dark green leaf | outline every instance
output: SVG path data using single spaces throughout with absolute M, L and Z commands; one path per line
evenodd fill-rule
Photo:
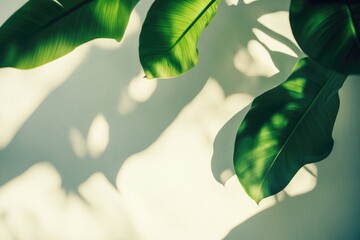
M 290 77 L 282 84 L 256 98 L 253 103 L 251 108 L 240 127 L 236 137 L 234 159 L 235 171 L 246 192 L 257 202 L 280 191 L 285 187 L 300 168 L 306 164 L 320 161 L 329 155 L 333 146 L 332 131 L 339 106 L 338 91 L 347 76 L 325 69 L 308 58 L 299 61 Z
M 292 0 L 290 10 L 290 21 L 294 35 L 298 43 L 304 52 L 324 66 L 341 72 L 345 74 L 360 74 L 360 0 L 331 0 L 327 1 L 321 0 Z
M 141 31 L 139 48 L 140 60 L 147 78 L 164 78 L 173 77 L 185 72 L 195 66 L 198 60 L 198 53 L 196 47 L 200 34 L 209 23 L 215 14 L 218 6 L 219 0 L 157 0 L 152 5 L 147 15 Z
M 120 42 L 127 25 L 130 13 L 139 0 L 58 0 L 57 2 L 50 0 L 31 0 L 10 17 L 0 29 L 0 67 L 14 67 L 22 69 L 32 68 L 41 65 L 58 58 L 68 53 L 80 45 L 96 38 L 113 38 Z

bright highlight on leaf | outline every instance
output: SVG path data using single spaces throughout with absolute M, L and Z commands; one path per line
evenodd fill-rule
M 165 78 L 174 77 L 187 71 L 196 65 L 198 58 L 198 52 L 196 48 L 199 36 L 206 26 L 209 24 L 216 12 L 219 0 L 157 0 L 152 5 L 147 15 L 141 32 L 139 50 L 140 60 L 147 78 Z
M 40 1 L 29 1 L 20 9 L 8 19 L 0 29 L 0 67 L 13 67 L 23 69 L 27 69 L 39 66 L 56 59 L 70 52 L 80 45 L 96 38 L 112 38 L 120 41 L 124 33 L 131 11 L 139 0 L 60 0 L 56 1 L 48 0 Z
M 256 202 L 260 202 L 263 198 L 273 195 L 284 189 L 299 169 L 306 164 L 320 161 L 329 155 L 333 146 L 332 131 L 339 106 L 338 90 L 341 88 L 346 76 L 323 68 L 309 58 L 300 60 L 287 81 L 275 88 L 263 94 L 255 99 L 249 112 L 240 127 L 236 137 L 234 157 L 235 172 L 247 192 Z
M 290 10 L 290 21 L 294 35 L 298 43 L 304 52 L 324 66 L 341 72 L 347 74 L 360 74 L 360 0 L 340 0 L 334 1 L 312 0 L 292 0 Z

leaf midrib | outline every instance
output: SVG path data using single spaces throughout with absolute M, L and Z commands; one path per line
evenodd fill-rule
M 169 49 L 167 52 L 167 54 L 178 44 L 197 22 L 207 11 L 217 0 L 211 0 L 206 6 L 194 20 L 185 30 L 175 42 Z
M 331 73 L 331 74 L 328 79 L 323 86 L 322 86 L 317 95 L 314 99 L 308 106 L 304 113 L 295 126 L 275 157 L 265 175 L 259 189 L 258 193 L 256 197 L 256 201 L 259 201 L 258 197 L 259 197 L 266 179 L 270 172 L 273 166 L 284 149 L 290 140 L 297 129 L 316 103 L 317 103 L 320 97 L 323 93 L 326 88 L 326 87 L 331 81 L 335 73 Z

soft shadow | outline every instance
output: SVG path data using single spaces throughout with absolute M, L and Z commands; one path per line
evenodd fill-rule
M 224 48 L 220 49 L 216 47 L 216 41 L 212 45 L 216 52 L 218 57 L 214 59 L 208 59 L 212 65 L 212 69 L 217 69 L 213 74 L 220 82 L 227 96 L 228 95 L 235 92 L 245 92 L 255 97 L 268 90 L 276 86 L 287 79 L 297 59 L 292 56 L 279 52 L 270 50 L 266 45 L 262 44 L 269 53 L 274 64 L 279 72 L 270 77 L 261 76 L 247 76 L 236 69 L 233 62 L 235 53 L 240 49 L 246 49 L 250 41 L 258 40 L 252 29 L 257 28 L 268 34 L 274 39 L 286 45 L 301 57 L 302 55 L 298 48 L 286 38 L 272 31 L 257 21 L 257 19 L 266 14 L 275 13 L 281 11 L 287 11 L 289 4 L 287 1 L 283 1 L 275 3 L 270 1 L 256 1 L 249 4 L 239 3 L 239 5 L 230 7 L 222 6 L 219 8 L 219 12 L 223 17 L 216 21 L 217 26 L 216 30 L 221 32 L 213 35 L 217 42 L 221 42 L 224 36 L 229 36 L 229 40 L 224 44 Z M 242 110 L 225 124 L 216 137 L 214 144 L 214 151 L 212 159 L 212 171 L 216 180 L 223 184 L 234 172 L 233 167 L 233 151 L 236 132 L 247 112 L 249 108 Z M 235 22 L 234 26 L 228 27 L 232 30 L 226 32 L 224 26 L 230 22 Z M 242 18 L 242 22 L 235 19 Z
M 119 96 L 122 90 L 128 86 L 130 79 L 137 75 L 140 69 L 137 56 L 137 46 L 136 37 L 132 37 L 119 50 L 105 51 L 101 49 L 92 49 L 89 56 L 78 70 L 61 86 L 50 95 L 31 116 L 19 131 L 13 140 L 4 150 L 0 151 L 1 166 L 0 183 L 2 185 L 17 176 L 36 163 L 46 160 L 56 167 L 62 178 L 65 189 L 74 190 L 91 175 L 96 172 L 103 172 L 111 183 L 115 183 L 116 176 L 123 162 L 131 155 L 148 147 L 174 119 L 185 104 L 189 102 L 200 90 L 206 79 L 194 82 L 184 78 L 167 80 L 159 82 L 157 90 L 147 102 L 139 104 L 135 110 L 125 115 L 119 114 L 118 109 Z M 84 158 L 78 158 L 73 151 L 69 139 L 69 130 L 76 127 L 85 138 L 88 134 L 89 128 L 94 118 L 100 114 L 104 116 L 109 126 L 109 143 L 104 153 L 95 160 L 87 154 Z
M 67 81 L 53 92 L 40 106 L 25 123 L 8 146 L 0 152 L 1 165 L 0 174 L 0 186 L 5 184 L 38 162 L 47 161 L 55 167 L 61 176 L 64 188 L 71 191 L 77 191 L 78 186 L 95 172 L 103 172 L 110 182 L 115 184 L 116 175 L 124 161 L 130 156 L 148 147 L 174 119 L 178 113 L 200 90 L 207 79 L 203 78 L 196 81 L 190 80 L 194 77 L 185 76 L 160 82 L 156 90 L 150 99 L 144 103 L 139 103 L 132 112 L 125 114 L 118 113 L 118 103 L 123 90 L 127 88 L 130 80 L 138 74 L 140 70 L 137 48 L 138 44 L 138 33 L 125 41 L 119 49 L 107 51 L 103 49 L 92 48 L 88 57 L 76 71 L 69 77 Z M 109 143 L 104 153 L 95 159 L 87 154 L 82 158 L 78 157 L 73 150 L 69 139 L 70 129 L 77 129 L 85 139 L 93 119 L 100 114 L 103 115 L 109 126 Z M 142 9 L 147 8 L 150 2 L 138 7 Z
M 214 176 L 217 181 L 223 184 L 233 176 L 235 172 L 233 165 L 232 158 L 233 160 L 234 143 L 238 127 L 240 122 L 244 119 L 246 114 L 250 108 L 250 106 L 248 106 L 239 112 L 234 116 L 224 125 L 216 136 L 213 146 L 214 146 L 214 150 L 211 162 L 212 172 Z
M 260 213 L 234 228 L 224 239 L 228 240 L 243 239 L 262 239 L 266 238 L 277 239 L 344 239 L 358 239 L 360 236 L 358 216 L 360 212 L 357 199 L 360 191 L 358 170 L 360 166 L 358 159 L 359 153 L 359 135 L 352 129 L 356 129 L 358 124 L 356 119 L 360 116 L 360 111 L 356 104 L 360 100 L 356 91 L 360 88 L 359 77 L 349 77 L 340 91 L 340 100 L 341 102 L 339 112 L 335 125 L 333 135 L 335 142 L 334 148 L 329 157 L 317 164 L 319 171 L 319 175 L 316 188 L 312 191 L 304 195 L 292 198 L 288 197 L 279 204 Z
M 0 152 L 1 165 L 0 172 L 0 185 L 1 189 L 25 171 L 40 162 L 47 162 L 54 166 L 65 191 L 78 191 L 80 185 L 92 176 L 100 172 L 114 185 L 120 186 L 120 191 L 130 192 L 132 211 L 138 213 L 140 221 L 136 227 L 144 232 L 152 230 L 158 234 L 163 234 L 163 226 L 171 221 L 168 237 L 162 239 L 175 239 L 175 234 L 170 230 L 185 231 L 187 238 L 182 239 L 202 239 L 207 235 L 209 239 L 224 235 L 230 228 L 238 224 L 242 211 L 232 208 L 238 204 L 235 191 L 227 191 L 214 180 L 210 170 L 211 147 L 205 149 L 199 140 L 199 149 L 203 155 L 198 157 L 188 139 L 196 139 L 207 122 L 207 118 L 201 119 L 201 124 L 194 124 L 196 130 L 186 127 L 184 142 L 187 147 L 178 149 L 171 140 L 179 140 L 178 136 L 182 131 L 177 131 L 167 140 L 166 130 L 172 124 L 184 107 L 196 97 L 210 77 L 216 80 L 225 93 L 224 98 L 237 93 L 241 93 L 256 96 L 285 80 L 288 76 L 297 59 L 279 52 L 272 51 L 264 45 L 279 72 L 271 77 L 257 76 L 250 77 L 236 69 L 234 65 L 234 57 L 239 50 L 247 48 L 249 41 L 257 39 L 251 28 L 256 27 L 281 42 L 287 45 L 296 53 L 300 54 L 296 47 L 280 35 L 264 28 L 256 21 L 262 15 L 288 9 L 289 1 L 274 1 L 260 0 L 247 5 L 241 3 L 237 6 L 229 7 L 222 3 L 216 16 L 200 38 L 199 47 L 200 60 L 198 65 L 187 73 L 178 78 L 158 81 L 157 89 L 146 102 L 137 103 L 135 108 L 125 114 L 119 114 L 118 105 L 124 90 L 128 88 L 131 79 L 138 75 L 140 71 L 138 56 L 138 34 L 129 39 L 117 50 L 92 49 L 88 58 L 70 78 L 47 98 L 25 123 L 10 144 Z M 321 208 L 321 214 L 309 223 L 316 224 L 324 219 L 334 222 L 338 215 L 342 221 L 349 214 L 353 220 L 358 214 L 357 207 L 356 198 L 349 197 L 353 189 L 345 187 L 348 182 L 358 182 L 356 171 L 359 167 L 348 154 L 349 165 L 343 165 L 341 171 L 345 177 L 350 170 L 352 178 L 334 181 L 338 171 L 329 171 L 324 188 L 328 198 L 322 198 L 323 192 L 315 192 L 299 198 L 292 198 L 280 205 L 283 212 L 277 209 L 271 210 L 283 217 L 277 226 L 285 226 L 290 229 L 303 225 L 287 226 L 289 217 L 295 216 L 300 211 L 288 213 L 286 206 L 293 204 L 290 211 L 295 211 L 300 201 L 316 194 L 317 198 L 301 203 L 303 216 L 312 211 L 305 210 L 310 206 L 316 207 L 321 203 L 330 199 L 331 204 L 330 208 Z M 104 152 L 95 159 L 87 153 L 75 155 L 69 137 L 71 129 L 77 129 L 79 139 L 86 139 L 93 121 L 99 114 L 104 117 L 109 127 L 109 142 Z M 246 109 L 233 117 L 218 134 L 214 144 L 214 152 L 212 163 L 213 173 L 218 180 L 223 171 L 232 167 L 232 149 L 237 127 L 246 113 Z M 269 229 L 268 223 L 278 221 L 277 217 L 264 213 L 268 218 L 260 225 L 252 219 L 237 227 L 228 235 L 227 239 L 255 239 L 263 232 L 258 230 L 259 226 Z M 356 120 L 348 109 L 341 123 L 348 127 L 346 132 L 337 131 L 337 135 L 348 134 L 347 139 L 357 139 L 356 130 Z M 166 153 L 166 157 L 160 154 L 149 158 L 143 157 L 149 147 L 159 138 L 167 148 L 158 147 Z M 346 146 L 354 146 L 353 156 L 359 156 L 359 141 L 342 143 Z M 150 3 L 142 0 L 137 8 L 143 17 Z M 116 182 L 116 177 L 126 165 L 136 168 L 131 172 L 123 171 L 119 178 L 120 183 Z M 344 208 L 335 208 L 347 195 L 348 199 Z M 356 220 L 351 223 L 344 221 L 340 225 L 344 230 L 346 225 L 355 226 Z M 336 193 L 335 200 L 329 194 L 335 188 L 344 190 Z M 152 168 L 158 170 L 156 177 L 149 173 Z M 92 194 L 96 196 L 102 194 L 96 187 Z M 214 237 L 208 229 L 215 229 L 218 235 Z M 338 150 L 337 158 L 341 158 L 344 153 Z M 328 209 L 332 210 L 332 219 L 328 217 Z M 178 222 L 179 217 L 178 213 L 182 214 L 182 222 Z M 172 164 L 171 159 L 176 159 L 177 166 Z M 334 225 L 324 225 L 329 229 L 333 229 Z M 124 179 L 132 184 L 121 183 Z M 193 233 L 196 229 L 198 234 L 195 238 Z M 104 198 L 104 207 L 109 202 Z M 145 188 L 131 188 L 138 185 Z M 136 173 L 133 177 L 125 174 Z M 200 180 L 195 185 L 193 179 Z M 159 185 L 167 180 L 167 185 Z M 55 226 L 63 226 L 64 221 Z M 126 161 L 134 158 L 138 161 Z M 357 96 L 352 89 L 352 96 Z M 346 207 L 346 213 L 341 212 Z M 255 225 L 249 225 L 253 220 Z M 111 208 L 110 215 L 114 213 Z M 159 200 L 163 196 L 167 197 Z
M 125 160 L 130 156 L 145 149 L 152 144 L 177 116 L 180 110 L 196 96 L 210 76 L 214 76 L 224 90 L 226 96 L 238 92 L 256 95 L 284 79 L 286 74 L 289 70 L 289 61 L 296 61 L 293 57 L 274 52 L 270 52 L 276 66 L 281 71 L 269 79 L 265 77 L 254 77 L 250 79 L 235 69 L 233 61 L 236 50 L 246 46 L 247 42 L 255 37 L 251 30 L 253 26 L 260 25 L 255 20 L 263 14 L 286 9 L 286 4 L 275 5 L 260 1 L 231 8 L 222 3 L 214 22 L 205 31 L 199 43 L 200 61 L 197 67 L 178 78 L 158 81 L 158 87 L 148 101 L 138 104 L 134 110 L 126 114 L 119 114 L 118 109 L 119 94 L 128 87 L 130 79 L 139 74 L 140 68 L 137 49 L 138 45 L 138 33 L 131 37 L 119 49 L 107 51 L 103 49 L 93 48 L 85 61 L 66 82 L 52 93 L 30 117 L 7 148 L 0 152 L 2 164 L 0 179 L 0 184 L 3 185 L 36 163 L 43 161 L 49 161 L 58 171 L 62 178 L 65 189 L 74 190 L 91 175 L 96 172 L 103 172 L 110 182 L 114 184 L 118 172 Z M 79 158 L 73 151 L 69 138 L 70 130 L 76 128 L 85 139 L 88 134 L 88 130 L 93 120 L 99 114 L 103 115 L 109 126 L 109 143 L 104 153 L 96 159 L 87 154 L 83 158 Z M 238 26 L 230 23 L 236 23 L 239 16 L 248 17 L 249 21 L 244 21 Z M 149 3 L 138 6 L 140 12 L 147 8 Z M 218 48 L 219 42 L 223 43 L 223 49 Z

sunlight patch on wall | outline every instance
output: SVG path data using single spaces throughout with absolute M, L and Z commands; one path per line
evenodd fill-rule
M 259 0 L 244 0 L 245 5 L 246 4 L 249 4 L 253 2 L 257 1 Z
M 102 173 L 95 173 L 85 182 L 79 186 L 79 192 L 84 199 L 86 199 L 87 203 L 91 205 L 94 210 L 94 216 L 98 222 L 102 223 L 103 230 L 99 239 L 108 239 L 105 237 L 109 235 L 109 239 L 138 239 L 132 218 L 127 210 L 127 204 L 123 197 L 106 178 Z
M 217 182 L 212 175 L 211 164 L 213 144 L 216 135 L 223 125 L 236 113 L 250 103 L 253 97 L 245 94 L 234 94 L 226 98 L 221 88 L 215 80 L 210 78 L 198 96 L 183 109 L 175 120 L 149 148 L 130 157 L 121 168 L 117 180 L 117 186 L 128 200 L 130 210 L 142 233 L 144 238 L 155 239 L 181 239 L 222 239 L 235 226 L 276 203 L 277 198 L 269 198 L 261 202 L 260 207 L 248 197 L 238 181 L 231 171 L 224 172 L 224 178 L 229 179 L 224 187 Z M 304 186 L 301 191 L 301 194 L 312 189 Z M 300 182 L 304 179 L 297 177 Z
M 19 70 L 11 68 L 4 68 L 0 69 L 0 149 L 5 148 L 10 142 L 23 124 L 49 94 L 66 80 L 82 62 L 87 55 L 89 49 L 89 45 L 83 45 L 67 55 L 57 60 L 36 68 L 29 70 Z
M 149 80 L 143 77 L 146 75 L 141 71 L 138 75 L 131 79 L 128 86 L 125 90 L 122 90 L 119 98 L 118 107 L 118 112 L 123 115 L 125 115 L 133 111 L 136 107 L 138 103 L 145 102 L 149 100 L 154 93 L 157 87 L 157 79 L 153 79 Z
M 288 11 L 280 11 L 276 12 L 262 15 L 257 21 L 274 32 L 275 32 L 284 37 L 288 39 L 292 42 L 300 49 L 292 33 L 292 32 L 289 20 L 289 15 Z
M 300 169 L 294 177 L 293 179 L 284 190 L 286 194 L 292 197 L 303 194 L 307 192 L 311 191 L 315 188 L 317 181 L 317 168 L 315 164 L 309 164 L 304 167 Z
M 98 114 L 94 119 L 89 129 L 88 135 L 87 138 L 87 145 L 88 151 L 90 156 L 94 158 L 98 158 L 106 149 L 109 142 L 109 125 L 105 118 L 103 114 Z
M 215 180 L 212 174 L 210 161 L 211 161 L 213 142 L 217 133 L 223 125 L 227 121 L 244 106 L 248 104 L 254 98 L 246 94 L 234 95 L 230 99 L 226 98 L 221 87 L 215 80 L 210 78 L 198 96 L 182 110 L 173 122 L 150 147 L 126 160 L 119 172 L 117 179 L 117 186 L 129 203 L 129 210 L 132 214 L 137 225 L 141 229 L 142 239 L 222 239 L 235 223 L 239 213 L 236 209 L 239 202 L 231 204 L 232 200 L 227 195 L 224 188 Z
M 235 68 L 247 76 L 251 77 L 262 76 L 266 77 L 270 77 L 274 75 L 279 72 L 279 71 L 274 64 L 268 51 L 259 42 L 255 40 L 251 40 L 248 44 L 247 48 L 241 48 L 235 55 L 233 60 Z
M 276 197 L 268 198 L 260 203 L 260 207 L 247 195 L 234 175 L 230 170 L 224 173 L 224 179 L 229 179 L 224 186 L 218 183 L 212 175 L 211 164 L 213 144 L 216 135 L 223 125 L 236 113 L 250 103 L 253 97 L 245 94 L 236 94 L 226 97 L 218 83 L 214 79 L 210 78 L 198 96 L 184 108 L 173 122 L 151 146 L 145 150 L 128 158 L 120 170 L 117 179 L 117 186 L 129 203 L 129 209 L 144 239 L 223 239 L 231 229 L 256 214 L 273 205 L 285 195 L 281 193 Z M 296 194 L 302 194 L 311 190 L 316 182 L 308 182 L 307 176 L 299 174 L 294 180 L 297 184 L 305 183 Z M 232 161 L 232 159 L 224 159 L 224 161 Z
M 226 183 L 224 186 L 229 197 L 234 200 L 233 205 L 237 200 L 240 204 L 237 206 L 238 216 L 237 221 L 234 226 L 238 225 L 260 212 L 276 204 L 276 199 L 273 197 L 267 198 L 260 202 L 259 206 L 248 196 L 243 188 L 239 182 L 236 176 L 233 175 Z
M 293 178 L 285 189 L 277 194 L 273 196 L 267 198 L 261 201 L 259 205 L 261 209 L 267 208 L 273 206 L 279 201 L 285 200 L 287 194 L 292 197 L 304 194 L 309 192 L 313 190 L 317 183 L 317 178 L 310 173 L 303 166 L 299 171 Z M 253 204 L 253 200 L 249 198 L 244 190 L 240 184 L 236 176 L 234 175 L 225 183 L 225 187 L 233 196 L 233 197 L 243 202 L 241 212 L 239 224 L 254 215 L 260 211 L 260 209 L 256 209 Z M 312 171 L 317 172 L 317 168 L 315 164 L 310 164 L 305 166 L 312 169 Z M 239 186 L 242 189 L 239 192 Z M 250 207 L 244 207 L 248 205 Z
M 73 150 L 76 156 L 80 158 L 84 158 L 87 154 L 87 149 L 86 142 L 84 137 L 78 128 L 73 127 L 73 128 L 70 129 L 69 134 L 70 142 Z
M 269 197 L 265 199 L 260 202 L 260 206 L 264 206 L 271 205 L 275 204 L 277 201 L 281 201 L 285 199 L 286 195 L 293 197 L 304 194 L 313 190 L 317 183 L 317 168 L 315 164 L 308 164 L 300 169 L 292 179 L 285 189 L 274 196 Z M 237 177 L 233 174 L 225 184 L 225 188 L 229 185 L 238 183 Z
M 127 91 L 129 96 L 134 100 L 138 102 L 144 102 L 148 100 L 153 94 L 156 89 L 157 85 L 157 80 L 155 79 L 147 80 L 149 79 L 144 78 L 144 73 L 141 72 L 138 76 L 132 79 L 129 84 Z
M 234 171 L 230 169 L 225 169 L 225 170 L 221 172 L 220 176 L 220 180 L 222 184 L 225 184 L 228 180 L 234 176 Z
M 223 125 L 236 113 L 250 103 L 254 96 L 241 93 L 226 97 L 221 87 L 214 79 L 210 78 L 199 95 L 184 108 L 173 122 L 149 148 L 127 159 L 118 174 L 116 182 L 121 194 L 108 182 L 102 173 L 95 173 L 78 188 L 81 197 L 71 194 L 66 194 L 61 188 L 61 179 L 57 172 L 51 165 L 44 163 L 34 165 L 25 172 L 0 188 L 0 217 L 0 227 L 2 240 L 18 239 L 25 240 L 30 236 L 36 239 L 63 239 L 72 240 L 85 239 L 89 240 L 110 239 L 198 239 L 216 240 L 224 238 L 233 227 L 276 203 L 276 199 L 270 198 L 262 202 L 259 207 L 248 197 L 235 177 L 231 177 L 224 187 L 214 179 L 211 168 L 213 144 L 216 135 Z M 105 126 L 107 122 L 104 116 L 100 114 L 93 120 L 88 135 L 95 128 L 108 130 Z M 71 130 L 73 135 L 85 142 L 80 130 Z
M 279 41 L 273 38 L 266 34 L 262 31 L 256 28 L 251 29 L 261 43 L 265 44 L 270 50 L 283 53 L 289 55 L 289 56 L 298 57 L 296 53 L 287 46 Z
M 72 193 L 66 194 L 61 188 L 61 179 L 57 172 L 50 164 L 44 163 L 40 163 L 33 166 L 25 172 L 5 185 L 0 190 L 0 230 L 5 230 L 0 232 L 0 236 L 2 240 L 6 240 L 17 239 L 21 240 L 34 239 L 63 239 L 72 240 L 85 239 L 89 240 L 110 239 L 137 239 L 131 219 L 126 209 L 126 204 L 119 193 L 106 179 L 102 174 L 98 173 L 93 174 L 90 178 L 79 187 L 80 197 Z
M 88 132 L 86 141 L 79 129 L 74 127 L 70 129 L 69 133 L 69 137 L 72 148 L 75 154 L 80 158 L 84 158 L 88 153 L 92 158 L 97 159 L 103 154 L 107 147 L 109 142 L 109 125 L 104 115 L 99 113 L 93 120 Z
M 135 34 L 139 32 L 141 27 L 141 20 L 140 16 L 137 12 L 136 10 L 133 10 L 130 16 L 129 22 L 124 34 L 124 35 L 121 41 L 119 42 L 113 39 L 105 39 L 107 38 L 96 39 L 92 41 L 91 42 L 92 45 L 103 49 L 109 50 L 116 49 L 122 46 L 123 43 L 130 37 Z
M 231 5 L 235 6 L 238 5 L 239 0 L 225 0 L 225 1 L 228 6 L 233 6 Z

